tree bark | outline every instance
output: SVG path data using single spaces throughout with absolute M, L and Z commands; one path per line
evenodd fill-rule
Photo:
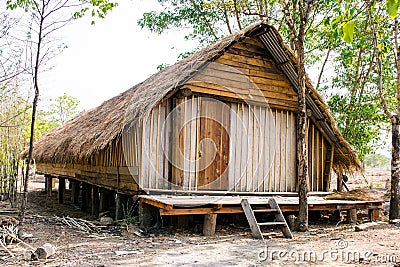
M 19 217 L 20 221 L 20 225 L 23 225 L 25 217 L 28 199 L 29 174 L 30 168 L 30 164 L 33 158 L 33 147 L 35 127 L 36 115 L 37 105 L 39 98 L 39 86 L 38 79 L 40 63 L 41 49 L 43 38 L 43 30 L 44 16 L 42 15 L 44 12 L 44 5 L 41 10 L 38 35 L 38 42 L 37 42 L 35 63 L 33 77 L 33 82 L 35 93 L 32 105 L 31 125 L 30 130 L 29 150 L 27 159 L 26 170 L 24 185 L 23 195 Z
M 395 219 L 399 218 L 399 192 L 400 170 L 400 120 L 399 116 L 393 116 L 394 119 L 392 123 L 392 149 L 391 172 L 391 179 L 390 204 L 389 219 Z
M 307 120 L 306 109 L 306 101 L 305 97 L 306 91 L 306 83 L 305 79 L 306 77 L 304 63 L 304 35 L 300 30 L 296 43 L 296 47 L 298 62 L 297 66 L 298 68 L 298 98 L 299 107 L 297 131 L 297 168 L 299 187 L 299 214 L 297 220 L 297 227 L 298 231 L 306 231 L 308 227 L 308 200 L 307 202 L 308 185 L 307 181 L 308 175 L 308 165 L 306 153 L 306 124 Z

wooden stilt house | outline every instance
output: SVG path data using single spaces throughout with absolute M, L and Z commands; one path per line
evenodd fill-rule
M 38 170 L 50 176 L 63 177 L 126 194 L 182 192 L 205 192 L 209 194 L 221 192 L 240 194 L 280 194 L 297 192 L 296 157 L 296 122 L 298 106 L 296 58 L 284 43 L 276 28 L 262 23 L 258 23 L 225 38 L 157 73 L 141 83 L 95 108 L 85 112 L 62 127 L 53 130 L 34 144 L 34 155 Z M 329 188 L 332 171 L 360 166 L 357 156 L 337 128 L 328 107 L 318 92 L 307 82 L 307 111 L 309 175 L 309 191 L 326 192 Z

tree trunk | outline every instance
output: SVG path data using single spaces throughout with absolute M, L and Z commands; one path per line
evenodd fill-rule
M 399 192 L 400 170 L 400 120 L 399 116 L 393 116 L 394 119 L 392 125 L 392 149 L 391 172 L 391 177 L 390 206 L 389 219 L 395 219 L 399 218 Z
M 305 98 L 306 90 L 304 59 L 304 42 L 303 44 L 304 37 L 300 33 L 298 39 L 296 43 L 298 55 L 298 80 L 299 84 L 298 89 L 299 103 L 297 133 L 297 168 L 299 187 L 299 215 L 297 221 L 297 227 L 298 231 L 306 231 L 308 227 L 308 204 L 307 200 L 308 186 L 307 180 L 308 176 L 308 165 L 306 153 L 306 122 L 307 118 L 306 113 L 306 102 Z
M 35 127 L 36 115 L 37 106 L 39 98 L 39 85 L 38 80 L 40 63 L 41 51 L 41 47 L 43 39 L 43 24 L 45 19 L 42 15 L 39 23 L 38 40 L 36 48 L 36 57 L 34 63 L 35 63 L 33 77 L 33 82 L 35 93 L 32 105 L 31 125 L 30 130 L 29 150 L 27 159 L 25 180 L 24 181 L 24 186 L 23 195 L 19 217 L 20 221 L 20 225 L 23 225 L 27 206 L 28 198 L 29 174 L 30 168 L 30 164 L 33 158 L 33 147 Z M 41 11 L 44 12 L 44 6 Z

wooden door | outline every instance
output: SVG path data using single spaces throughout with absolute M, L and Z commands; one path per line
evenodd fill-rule
M 198 190 L 228 190 L 228 180 L 229 148 L 229 136 L 230 108 L 225 104 L 216 100 L 206 98 L 202 98 L 200 108 L 200 125 L 198 143 L 198 160 L 199 162 L 197 172 Z

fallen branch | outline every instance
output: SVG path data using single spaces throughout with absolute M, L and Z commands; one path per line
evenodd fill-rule
M 10 254 L 10 256 L 14 258 L 15 256 L 5 245 L 3 242 L 4 241 L 0 241 L 0 245 L 6 252 Z

